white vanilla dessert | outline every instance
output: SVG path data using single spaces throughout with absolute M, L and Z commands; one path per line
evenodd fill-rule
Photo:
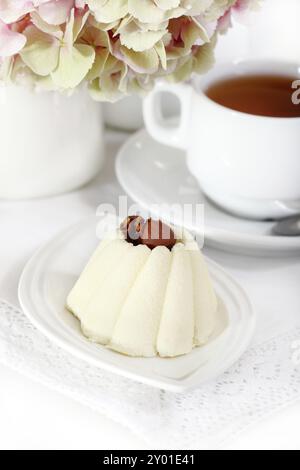
M 67 307 L 80 321 L 84 335 L 94 341 L 126 355 L 138 357 L 152 357 L 158 355 L 164 357 L 173 357 L 189 353 L 195 347 L 206 344 L 215 328 L 218 302 L 206 264 L 197 244 L 188 232 L 179 233 L 177 229 L 170 228 L 161 222 L 150 219 L 146 221 L 139 217 L 130 217 L 122 224 L 121 228 L 102 241 L 78 280 L 67 300 Z

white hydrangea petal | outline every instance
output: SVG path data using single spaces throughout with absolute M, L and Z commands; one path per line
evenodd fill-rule
M 104 71 L 105 65 L 109 56 L 109 51 L 106 49 L 102 49 L 96 55 L 94 63 L 87 76 L 87 80 L 92 81 L 96 79 L 96 78 L 100 78 Z
M 90 15 L 89 19 L 89 23 L 91 27 L 92 26 L 102 31 L 109 31 L 117 29 L 120 23 L 120 20 L 116 20 L 112 22 L 106 23 L 97 21 L 95 17 L 92 15 Z
M 136 73 L 143 73 L 152 74 L 158 71 L 159 65 L 159 58 L 156 51 L 152 49 L 147 51 L 140 52 L 136 52 L 127 48 L 123 46 L 120 46 L 120 55 L 125 63 Z
M 47 76 L 57 67 L 59 54 L 59 41 L 54 37 L 39 30 L 34 26 L 30 26 L 24 31 L 27 41 L 25 48 L 21 52 L 22 61 L 36 74 L 42 76 Z
M 45 33 L 56 37 L 56 38 L 61 40 L 63 37 L 63 33 L 60 27 L 45 22 L 37 12 L 32 12 L 30 16 L 33 24 L 36 28 Z
M 16 60 L 15 59 L 14 61 L 12 57 L 4 57 L 0 58 L 0 84 L 10 82 L 12 79 L 12 71 L 14 63 L 20 58 L 18 56 Z
M 71 52 L 74 42 L 74 30 L 75 16 L 75 12 L 73 8 L 70 13 L 70 16 L 66 25 L 63 40 L 64 43 L 70 52 Z
M 185 47 L 189 50 L 191 49 L 193 45 L 201 45 L 205 43 L 209 42 L 209 37 L 205 29 L 205 28 L 193 21 L 191 21 L 189 25 L 183 29 L 182 33 L 182 37 Z
M 135 20 L 137 23 L 140 29 L 140 30 L 145 31 L 152 30 L 150 31 L 166 30 L 168 29 L 169 21 L 170 20 L 166 20 L 162 22 L 158 23 L 151 23 L 153 22 L 147 23 L 142 23 L 137 20 Z
M 73 30 L 73 41 L 75 42 L 81 33 L 89 17 L 89 13 L 90 14 L 88 11 L 82 15 L 77 15 L 74 17 Z M 71 14 L 72 16 L 72 12 L 75 10 L 72 10 Z
M 120 40 L 121 44 L 129 49 L 139 52 L 143 51 L 148 50 L 154 47 L 157 42 L 166 34 L 166 30 L 150 31 L 141 31 L 134 22 L 130 22 L 126 27 L 122 29 L 120 36 Z
M 186 9 L 186 14 L 190 16 L 195 16 L 200 15 L 207 11 L 213 4 L 215 2 L 221 1 L 222 3 L 227 2 L 229 1 L 227 0 L 182 0 L 181 3 L 182 7 Z M 232 0 L 235 1 L 237 0 Z
M 100 79 L 95 80 L 90 84 L 89 89 L 90 96 L 96 101 L 103 102 L 107 102 L 114 103 L 120 100 L 124 95 L 124 94 L 120 92 L 118 82 L 115 80 L 113 80 L 109 77 L 104 77 L 100 82 Z
M 126 94 L 127 90 L 127 66 L 123 63 L 117 62 L 119 63 L 115 63 L 116 68 L 113 74 L 108 64 L 108 69 L 104 71 L 103 75 L 98 79 L 93 81 L 89 87 L 89 91 L 93 99 L 99 101 L 103 101 L 116 102 Z
M 178 8 L 176 7 L 180 6 L 181 1 L 179 0 L 154 0 L 155 4 L 160 8 L 163 10 L 168 10 Z
M 109 34 L 105 31 L 98 30 L 97 28 L 91 27 L 87 29 L 86 29 L 84 33 L 81 37 L 82 41 L 94 46 L 94 47 L 98 49 L 100 47 L 107 49 L 110 49 L 110 39 Z
M 148 23 L 150 19 L 151 23 L 160 23 L 170 18 L 175 18 L 185 14 L 186 10 L 180 7 L 168 10 L 164 10 L 160 8 L 151 0 L 128 0 L 128 6 L 129 12 L 133 17 L 137 19 L 143 23 Z
M 123 18 L 127 15 L 128 11 L 128 0 L 88 0 L 87 3 L 92 11 L 95 13 L 95 17 L 97 21 L 105 23 L 110 23 Z
M 79 44 L 74 46 L 70 52 L 67 47 L 62 47 L 60 50 L 59 64 L 55 71 L 51 75 L 54 83 L 60 88 L 65 89 L 74 88 L 82 82 L 92 67 L 95 59 L 95 51 L 91 46 Z
M 191 74 L 193 70 L 193 59 L 190 57 L 186 57 L 185 60 L 179 62 L 176 67 L 176 70 L 168 77 L 169 81 L 174 82 L 178 82 L 185 81 Z
M 127 92 L 130 94 L 138 94 L 143 97 L 146 93 L 151 91 L 155 83 L 153 77 L 152 77 L 148 75 L 140 75 L 132 77 L 128 82 L 127 87 Z
M 198 74 L 202 74 L 206 73 L 214 66 L 215 62 L 215 57 L 214 53 L 216 42 L 216 38 L 215 36 L 211 42 L 203 46 L 198 48 L 197 51 L 193 57 L 193 71 Z
M 162 66 L 165 71 L 167 68 L 167 57 L 165 47 L 163 41 L 159 41 L 155 46 L 155 50 L 157 53 L 160 60 Z
M 216 21 L 217 20 L 225 14 L 236 2 L 236 0 L 214 0 L 211 5 L 207 10 L 205 13 L 205 18 L 206 18 L 208 22 Z

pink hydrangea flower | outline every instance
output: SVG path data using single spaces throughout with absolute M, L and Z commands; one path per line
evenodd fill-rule
M 150 90 L 157 78 L 166 78 L 172 81 L 181 81 L 189 78 L 192 73 L 203 73 L 213 65 L 215 37 L 229 27 L 231 16 L 244 14 L 257 0 L 0 0 L 0 79 L 18 83 L 18 77 L 28 77 L 33 84 L 48 90 L 71 90 L 86 82 L 93 99 L 114 101 L 129 93 Z

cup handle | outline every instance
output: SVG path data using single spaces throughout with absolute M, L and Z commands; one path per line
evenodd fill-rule
M 186 150 L 187 148 L 188 134 L 188 130 L 190 122 L 190 115 L 192 95 L 192 87 L 186 84 L 171 84 L 159 82 L 154 89 L 144 100 L 143 110 L 145 123 L 147 129 L 149 133 L 154 139 L 163 144 Z M 181 106 L 181 113 L 179 126 L 174 127 L 170 127 L 170 123 L 163 117 L 161 99 L 164 92 L 173 94 L 179 99 Z

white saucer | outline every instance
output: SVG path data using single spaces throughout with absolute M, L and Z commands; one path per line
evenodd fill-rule
M 75 356 L 91 364 L 126 377 L 160 388 L 178 392 L 182 392 L 198 387 L 205 382 L 217 377 L 235 363 L 247 348 L 252 338 L 255 326 L 255 316 L 246 295 L 238 285 L 215 263 L 208 261 L 214 285 L 220 301 L 217 328 L 208 345 L 194 350 L 191 354 L 173 359 L 154 358 L 150 359 L 140 359 L 127 357 L 88 341 L 81 332 L 79 322 L 65 308 L 66 298 L 87 261 L 99 241 L 96 236 L 96 225 L 99 219 L 89 218 L 63 232 L 38 252 L 30 261 L 23 272 L 19 286 L 19 297 L 22 308 L 33 324 L 52 340 Z
M 199 204 L 204 203 L 205 209 L 205 241 L 207 245 L 236 253 L 253 255 L 274 256 L 280 256 L 300 254 L 300 237 L 277 237 L 271 235 L 273 223 L 252 221 L 235 217 L 221 210 L 208 200 L 201 191 L 195 179 L 189 172 L 186 165 L 184 152 L 173 148 L 167 147 L 153 140 L 145 130 L 141 130 L 129 139 L 123 146 L 119 152 L 116 164 L 116 170 L 119 181 L 126 193 L 144 209 L 151 210 L 151 205 L 176 204 Z M 186 219 L 185 224 L 188 229 L 195 232 L 200 230 L 191 216 L 190 220 Z M 168 213 L 163 216 L 168 221 Z M 152 208 L 153 216 L 157 215 Z

